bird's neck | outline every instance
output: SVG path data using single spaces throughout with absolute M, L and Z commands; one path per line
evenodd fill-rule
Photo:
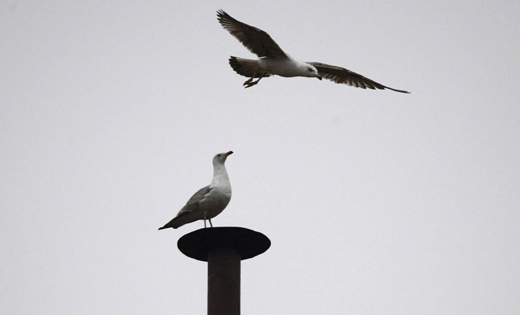
M 214 174 L 212 182 L 213 185 L 217 185 L 220 183 L 225 182 L 229 182 L 228 174 L 224 165 L 219 164 L 214 166 Z

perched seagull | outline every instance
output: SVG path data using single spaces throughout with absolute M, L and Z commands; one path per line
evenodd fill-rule
M 320 79 L 324 78 L 332 81 L 336 83 L 341 83 L 365 89 L 389 89 L 397 92 L 406 93 L 410 92 L 390 88 L 344 68 L 339 67 L 316 62 L 302 62 L 286 54 L 270 36 L 269 34 L 257 28 L 241 22 L 233 18 L 222 10 L 218 10 L 217 13 L 218 20 L 222 26 L 243 44 L 246 48 L 259 57 L 259 59 L 255 60 L 240 58 L 231 56 L 229 62 L 234 71 L 241 75 L 250 78 L 242 84 L 247 88 L 255 85 L 264 77 L 268 77 L 272 75 L 278 75 L 284 77 L 314 77 Z M 257 81 L 253 81 L 256 77 Z
M 206 219 L 208 219 L 211 227 L 213 227 L 210 219 L 221 213 L 227 206 L 231 198 L 232 193 L 229 178 L 225 166 L 225 162 L 228 156 L 234 152 L 230 151 L 229 152 L 216 154 L 213 160 L 213 164 L 214 172 L 213 179 L 210 185 L 202 188 L 193 195 L 182 209 L 178 213 L 176 217 L 159 229 L 173 228 L 175 229 L 185 224 L 193 222 L 202 219 L 204 220 L 204 226 L 206 229 Z

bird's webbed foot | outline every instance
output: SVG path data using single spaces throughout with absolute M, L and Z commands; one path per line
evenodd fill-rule
M 254 77 L 251 78 L 244 82 L 244 84 L 243 84 L 245 88 L 248 88 L 253 86 L 257 84 L 258 84 L 258 83 L 262 78 L 263 77 L 259 77 L 258 80 L 254 81 L 253 82 Z

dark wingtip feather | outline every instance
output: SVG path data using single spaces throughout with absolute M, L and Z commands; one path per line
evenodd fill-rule
M 217 18 L 220 24 L 221 23 L 224 27 L 224 25 L 226 22 L 229 23 L 229 21 L 224 21 L 227 20 L 234 20 L 232 17 L 223 10 L 222 9 L 218 9 L 220 10 L 217 10 Z
M 227 14 L 224 10 L 220 9 L 217 10 L 217 15 L 219 18 L 225 15 L 227 15 Z
M 407 94 L 412 94 L 409 92 L 404 90 L 400 90 L 387 87 L 385 87 L 385 88 L 393 91 Z

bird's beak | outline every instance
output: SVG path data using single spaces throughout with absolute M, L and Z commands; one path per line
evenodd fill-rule
M 322 76 L 320 74 L 316 74 L 316 78 L 319 78 L 317 79 L 322 80 Z
M 234 153 L 232 152 L 234 151 L 230 151 L 226 153 L 225 154 L 226 157 Z

